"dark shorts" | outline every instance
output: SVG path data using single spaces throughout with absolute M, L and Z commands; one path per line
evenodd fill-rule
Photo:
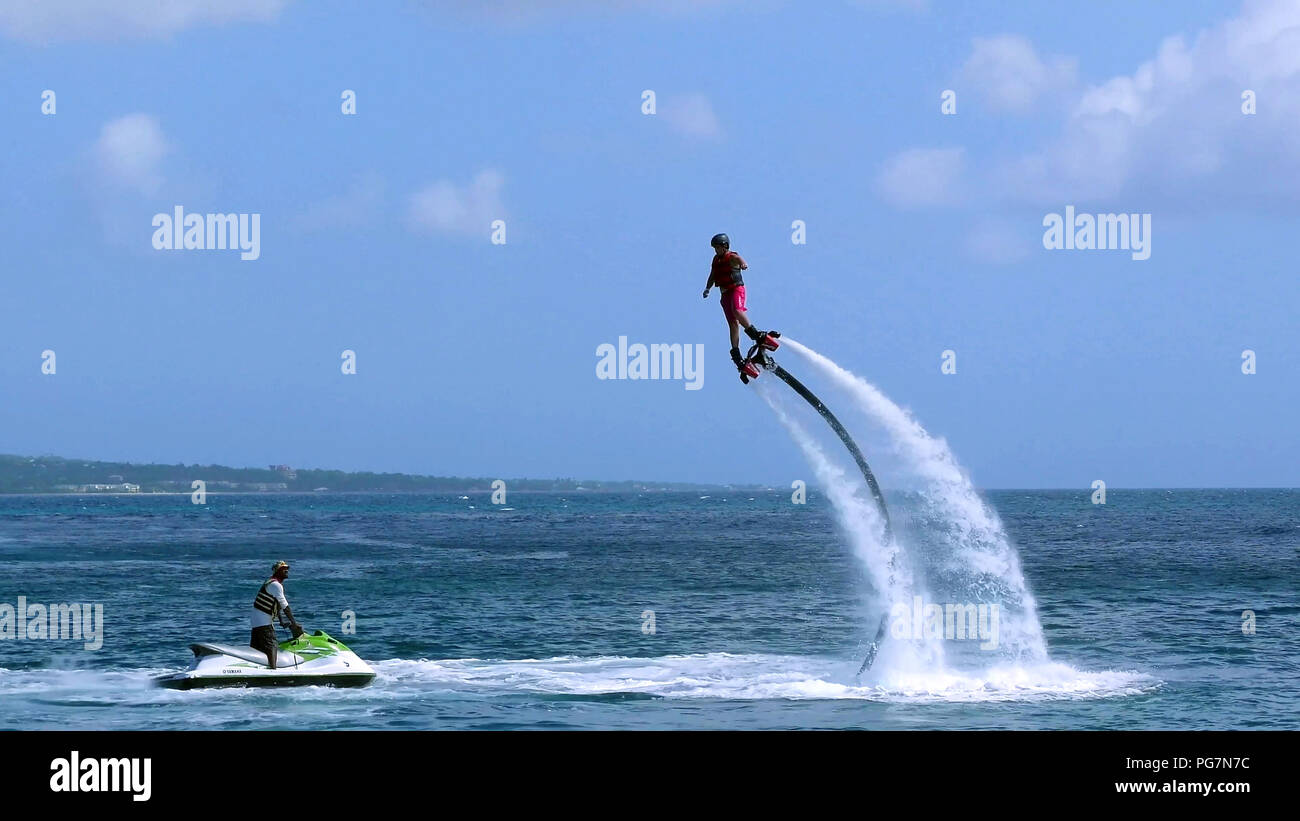
M 721 292 L 721 303 L 724 314 L 729 322 L 735 321 L 736 312 L 746 312 L 745 286 L 741 285 Z
M 278 644 L 274 627 L 269 625 L 251 629 L 250 646 L 267 654 L 269 666 L 274 669 L 276 665 L 276 657 L 278 650 Z

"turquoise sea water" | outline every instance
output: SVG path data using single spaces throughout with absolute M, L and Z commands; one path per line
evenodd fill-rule
M 1037 603 L 1051 662 L 992 659 L 988 663 L 910 672 L 904 680 L 876 668 L 857 681 L 863 643 L 875 632 L 872 591 L 820 493 L 795 506 L 788 492 L 510 494 L 508 506 L 490 505 L 488 495 L 211 495 L 201 507 L 185 496 L 0 496 L 0 603 L 100 603 L 105 610 L 103 648 L 88 652 L 79 641 L 0 640 L 0 728 L 82 729 L 325 728 L 514 728 L 655 729 L 700 728 L 1074 728 L 1087 729 L 1300 728 L 1300 490 L 1110 490 L 1104 507 L 1090 504 L 1088 492 L 994 491 L 983 496 L 1004 522 Z M 173 692 L 150 687 L 150 677 L 187 666 L 191 640 L 245 643 L 250 602 L 274 559 L 294 564 L 287 594 L 301 622 L 342 639 L 379 671 L 375 684 L 363 690 L 296 689 Z M 921 573 L 942 571 L 927 565 L 925 523 L 908 521 L 909 499 L 889 499 Z M 356 633 L 343 632 L 343 611 L 356 612 Z M 1255 613 L 1256 634 L 1241 631 L 1245 610 Z

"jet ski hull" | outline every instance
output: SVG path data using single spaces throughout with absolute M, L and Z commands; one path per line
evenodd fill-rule
M 376 674 L 372 672 L 332 675 L 299 675 L 295 674 L 268 676 L 191 676 L 183 673 L 157 679 L 158 686 L 168 689 L 185 690 L 204 688 L 235 687 L 273 687 L 324 686 L 340 688 L 364 687 L 372 682 Z
M 195 658 L 189 670 L 172 675 L 156 678 L 154 683 L 163 688 L 182 690 L 216 687 L 288 687 L 301 686 L 362 687 L 372 682 L 376 674 L 370 666 L 344 645 L 321 631 L 305 634 L 298 639 L 281 643 L 275 670 L 269 667 L 264 654 L 247 647 L 203 643 L 191 645 Z

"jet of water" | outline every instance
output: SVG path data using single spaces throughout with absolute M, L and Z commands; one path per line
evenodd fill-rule
M 854 543 L 855 552 L 866 564 L 877 589 L 893 607 L 910 596 L 930 594 L 935 603 L 998 605 L 998 641 L 994 652 L 1000 661 L 1046 661 L 1047 653 L 1035 601 L 1025 581 L 1018 555 L 996 513 L 983 501 L 944 440 L 930 435 L 913 417 L 874 386 L 815 351 L 785 335 L 782 348 L 799 356 L 814 372 L 845 393 L 858 410 L 883 429 L 909 478 L 920 483 L 915 510 L 909 511 L 915 526 L 897 540 L 902 560 L 893 563 L 901 568 L 911 566 L 916 576 L 892 585 L 879 577 L 880 560 L 888 561 L 889 551 L 866 541 L 867 535 L 855 531 L 873 518 L 869 505 L 854 503 L 849 478 L 819 465 L 826 459 L 805 432 L 796 433 L 788 413 L 777 412 L 807 457 Z M 974 657 L 981 666 L 992 660 L 984 649 Z M 943 653 L 931 654 L 932 660 L 942 661 Z M 881 657 L 895 643 L 887 641 Z M 769 391 L 764 397 L 772 404 Z
M 877 596 L 875 606 L 868 617 L 866 638 L 873 638 L 882 616 L 887 616 L 898 607 L 910 608 L 918 591 L 897 532 L 889 536 L 875 501 L 861 476 L 847 473 L 828 457 L 814 438 L 793 416 L 768 384 L 759 381 L 755 388 L 786 428 L 812 468 L 818 484 L 826 493 L 856 556 L 866 568 Z M 936 642 L 891 641 L 887 639 L 872 669 L 934 669 L 943 667 L 943 644 Z

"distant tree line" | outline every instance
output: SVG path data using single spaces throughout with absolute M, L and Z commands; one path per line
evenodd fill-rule
M 209 492 L 234 491 L 262 491 L 301 492 L 321 489 L 346 492 L 392 492 L 415 491 L 452 492 L 490 491 L 493 478 L 453 477 L 311 469 L 236 468 L 218 465 L 142 464 L 71 459 L 52 456 L 31 457 L 0 454 L 0 493 L 37 493 L 76 492 L 81 486 L 134 485 L 143 493 L 164 491 L 189 492 L 194 479 L 203 479 Z M 604 481 L 558 478 L 554 479 L 505 479 L 509 491 L 571 491 L 581 489 L 617 491 L 714 489 L 720 486 L 673 482 Z

